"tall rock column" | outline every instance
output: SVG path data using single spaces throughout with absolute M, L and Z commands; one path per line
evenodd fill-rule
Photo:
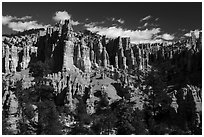
M 81 51 L 80 44 L 78 44 L 77 47 L 76 60 L 76 66 L 79 68 L 81 68 L 81 59 L 82 55 L 81 57 Z
M 95 63 L 95 54 L 93 50 L 91 48 L 90 51 L 90 59 L 92 63 Z
M 122 38 L 122 44 L 123 48 L 125 51 L 129 49 L 130 49 L 130 37 L 126 37 Z
M 66 70 L 73 68 L 73 61 L 74 47 L 74 43 L 73 42 L 69 40 L 70 41 L 65 40 L 64 42 L 64 46 L 63 59 L 63 63 L 62 68 L 64 69 L 68 69 Z
M 11 47 L 11 57 L 12 65 L 11 72 L 16 72 L 16 69 L 18 65 L 18 56 L 17 47 L 13 45 Z
M 9 73 L 10 72 L 9 65 L 9 60 L 10 50 L 8 45 L 5 45 L 5 56 L 4 60 L 5 64 L 5 73 Z
M 68 106 L 70 109 L 71 110 L 73 110 L 73 104 L 72 100 L 73 101 L 72 94 L 71 90 L 72 92 L 72 85 L 70 81 L 68 80 L 67 84 L 68 83 L 67 91 L 68 90 L 66 94 L 66 102 L 65 102 Z
M 139 70 L 142 70 L 143 68 L 143 58 L 142 54 L 143 50 L 139 48 Z
M 91 65 L 90 56 L 90 52 L 88 51 L 90 51 L 88 47 L 87 46 L 83 46 L 82 49 L 82 53 L 83 51 L 82 55 L 83 53 L 82 58 L 83 64 L 82 68 L 84 72 L 90 72 L 91 70 Z
M 120 37 L 118 37 L 118 45 L 117 50 L 121 49 L 122 47 L 123 49 L 122 38 Z
M 119 51 L 118 58 L 119 56 L 118 60 L 119 64 L 118 62 L 119 66 L 119 68 L 123 68 L 123 64 L 124 64 L 123 58 L 125 57 L 124 54 L 123 48 L 120 48 Z
M 102 58 L 102 66 L 106 68 L 109 62 L 109 57 L 105 47 L 103 47 Z
M 64 25 L 62 27 L 61 35 L 62 39 L 67 40 L 71 40 L 72 36 L 72 33 L 73 29 L 71 25 L 70 20 L 65 20 Z
M 30 53 L 30 47 L 29 46 L 25 46 L 23 50 L 23 54 L 22 63 L 22 68 L 23 70 L 27 68 L 29 64 L 30 60 L 30 56 L 29 51 Z
M 101 42 L 100 39 L 97 45 L 96 58 L 96 64 L 97 62 L 100 66 L 101 64 L 100 65 L 101 62 L 101 56 L 103 49 L 103 47 Z
M 44 41 L 45 45 L 44 49 L 45 47 L 44 51 L 45 55 L 45 60 L 49 60 L 50 59 L 52 55 L 53 45 L 51 42 L 52 37 L 51 39 L 51 37 L 53 32 L 53 28 L 49 27 L 48 26 L 46 33 L 46 37 Z
M 119 67 L 118 62 L 118 54 L 116 52 L 115 61 L 115 67 L 118 68 Z
M 145 49 L 144 52 L 144 68 L 147 69 L 148 68 L 149 58 L 149 53 L 148 49 Z
M 132 69 L 135 67 L 136 63 L 136 61 L 134 55 L 133 50 L 134 49 L 130 48 L 130 63 L 128 67 L 130 67 Z
M 119 68 L 121 68 L 126 69 L 127 67 L 127 65 L 126 60 L 127 60 L 124 54 L 123 44 L 126 49 L 128 41 L 126 38 L 121 39 L 123 38 L 119 37 L 118 40 L 118 60 Z
M 195 32 L 191 32 L 191 38 L 192 42 L 193 50 L 196 51 L 196 37 L 194 33 Z
M 124 55 L 122 58 L 122 69 L 127 69 L 126 61 L 126 57 Z

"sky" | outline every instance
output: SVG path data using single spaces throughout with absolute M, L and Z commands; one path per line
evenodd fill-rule
M 21 2 L 2 2 L 2 34 L 8 34 L 29 29 L 46 27 L 51 25 L 52 26 L 61 20 L 67 19 L 71 19 L 71 22 L 75 31 L 82 31 L 86 29 L 99 34 L 104 35 L 110 38 L 115 38 L 119 36 L 130 37 L 132 43 L 155 42 L 164 41 L 172 41 L 180 39 L 180 38 L 189 37 L 191 31 L 194 31 L 197 37 L 202 28 L 202 2 L 171 2 L 173 3 L 165 2 L 161 3 L 157 2 L 110 2 L 79 2 L 75 3 L 71 2 L 27 2 L 29 3 Z

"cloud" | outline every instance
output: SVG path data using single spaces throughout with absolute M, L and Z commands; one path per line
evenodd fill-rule
M 150 15 L 149 15 L 145 17 L 140 20 L 140 22 L 149 20 L 149 19 L 153 17 Z
M 32 16 L 28 16 L 20 17 L 5 15 L 7 16 L 2 16 L 2 24 L 5 25 L 9 24 L 11 21 L 15 20 L 16 21 L 20 21 L 27 20 L 32 18 Z
M 199 32 L 200 32 L 202 31 L 197 29 L 193 31 L 191 31 L 188 33 L 184 34 L 184 36 L 189 37 L 191 37 L 191 33 L 194 33 L 197 39 L 198 37 L 199 39 Z
M 178 30 L 183 32 L 187 31 L 187 29 L 183 29 L 179 28 Z
M 11 16 L 7 16 L 9 15 L 5 16 L 2 16 L 2 24 L 4 25 L 8 24 L 12 19 L 13 21 L 13 17 Z
M 113 22 L 117 22 L 121 24 L 124 24 L 126 22 L 124 20 L 120 18 L 118 19 L 117 19 L 113 17 L 109 18 L 105 18 L 108 20 Z
M 159 19 L 160 18 L 156 18 L 155 21 L 158 21 Z
M 22 31 L 30 29 L 44 28 L 47 26 L 45 25 L 40 24 L 36 21 L 26 21 L 33 18 L 31 17 L 33 16 L 26 16 L 20 17 L 5 15 L 7 16 L 2 16 L 2 23 L 3 25 L 7 25 L 8 27 L 9 28 L 13 30 L 14 31 Z
M 55 13 L 53 17 L 53 20 L 57 22 L 66 20 L 70 19 L 70 23 L 73 25 L 77 25 L 82 24 L 78 21 L 71 20 L 71 15 L 66 11 L 58 11 L 56 12 Z
M 107 27 L 93 26 L 94 25 L 90 26 L 86 29 L 92 32 L 97 33 L 101 35 L 105 35 L 109 38 L 117 38 L 118 36 L 125 37 L 130 37 L 131 41 L 131 43 L 144 43 L 156 41 L 156 39 L 154 39 L 154 35 L 156 35 L 160 32 L 160 28 L 155 28 L 148 30 L 149 29 L 144 30 L 140 31 L 142 30 L 130 30 L 124 29 L 120 27 L 112 26 L 114 27 Z
M 146 22 L 144 25 L 140 26 L 138 26 L 139 29 L 143 29 L 148 27 L 146 26 L 151 26 L 153 25 Z
M 91 22 L 87 24 L 83 25 L 86 27 L 92 27 L 98 25 L 104 24 L 105 22 L 106 21 L 103 21 L 99 22 Z
M 113 16 L 111 19 L 111 21 L 115 21 L 116 20 Z
M 190 32 L 185 34 L 184 35 L 184 36 L 191 37 L 191 33 Z
M 67 11 L 59 11 L 55 12 L 55 15 L 53 16 L 53 20 L 57 21 L 57 22 L 62 20 L 63 21 L 67 19 L 70 19 L 71 17 L 70 13 L 69 15 Z
M 146 23 L 142 26 L 146 27 L 148 24 L 149 23 Z
M 47 26 L 37 23 L 37 21 L 29 21 L 25 22 L 19 21 L 17 22 L 10 22 L 8 25 L 8 27 L 14 31 L 21 31 L 21 32 L 25 30 L 34 29 L 40 28 L 44 28 Z
M 174 36 L 170 34 L 166 33 L 164 34 L 160 37 L 166 40 L 173 40 L 174 38 Z
M 122 24 L 124 24 L 125 21 L 121 19 L 118 19 L 117 21 Z
M 112 21 L 112 22 L 116 21 L 116 18 L 112 17 L 108 17 L 106 18 L 108 21 Z
M 80 23 L 81 22 L 71 20 L 71 24 L 74 25 L 79 25 Z
M 169 34 L 167 33 L 163 33 L 165 34 L 158 35 L 154 38 L 158 39 L 169 40 L 167 41 L 172 40 L 175 38 L 174 35 Z
M 25 17 L 17 18 L 17 20 L 27 20 L 32 18 L 32 16 L 23 16 Z

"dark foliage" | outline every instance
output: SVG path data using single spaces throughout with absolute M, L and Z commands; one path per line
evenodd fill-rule
M 56 108 L 56 106 L 54 102 L 53 88 L 49 86 L 45 85 L 42 85 L 38 84 L 33 87 L 31 87 L 27 89 L 22 89 L 22 81 L 18 81 L 16 85 L 17 89 L 15 93 L 19 103 L 19 108 L 22 112 L 21 117 L 18 122 L 18 126 L 19 132 L 18 134 L 25 135 L 38 134 L 55 135 L 62 134 L 62 126 L 59 120 L 59 114 Z M 38 121 L 33 120 L 34 116 L 35 118 L 36 112 L 38 116 Z M 36 108 L 35 110 L 33 106 L 37 107 Z
M 61 127 L 62 129 L 62 126 L 59 121 L 58 115 L 59 115 L 57 111 L 56 107 L 53 101 L 45 100 L 47 101 L 39 102 L 38 104 L 39 120 L 38 125 L 39 129 L 38 130 L 38 134 L 45 135 L 58 135 L 62 134 Z
M 43 63 L 42 61 L 38 61 L 38 62 L 30 64 L 29 69 L 30 67 L 30 71 L 29 71 L 32 75 L 34 77 L 41 77 L 45 76 L 51 72 L 51 71 L 50 67 L 48 63 Z
M 125 100 L 120 100 L 122 101 L 119 101 L 114 110 L 116 116 L 118 120 L 117 121 L 116 126 L 117 130 L 117 134 L 122 135 L 137 134 L 147 134 L 145 122 L 144 124 L 143 120 L 144 122 L 143 114 L 140 110 L 136 109 L 134 111 L 132 104 L 127 103 Z

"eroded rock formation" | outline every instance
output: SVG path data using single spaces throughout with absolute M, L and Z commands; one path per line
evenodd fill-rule
M 193 33 L 191 38 L 185 40 L 171 43 L 137 44 L 130 43 L 130 37 L 119 37 L 115 39 L 111 39 L 95 34 L 89 35 L 79 32 L 74 32 L 69 19 L 62 22 L 60 22 L 53 27 L 48 27 L 44 32 L 43 30 L 36 33 L 24 36 L 4 37 L 2 47 L 2 64 L 3 72 L 7 75 L 29 69 L 29 64 L 38 60 L 49 63 L 52 72 L 46 76 L 44 76 L 41 84 L 53 87 L 54 89 L 53 93 L 55 97 L 55 102 L 57 106 L 67 106 L 71 111 L 75 111 L 81 97 L 86 107 L 86 112 L 90 115 L 95 114 L 102 98 L 106 98 L 108 105 L 122 99 L 127 100 L 134 105 L 135 109 L 143 110 L 145 102 L 145 92 L 143 75 L 140 72 L 147 76 L 151 68 L 159 64 L 161 68 L 164 67 L 164 74 L 169 83 L 176 80 L 185 81 L 180 85 L 179 89 L 186 83 L 199 83 L 200 77 L 194 74 L 198 72 L 202 72 L 201 33 L 198 40 Z M 202 99 L 200 85 L 194 86 L 187 86 L 180 91 L 176 89 L 172 92 L 168 94 L 172 101 L 169 107 L 173 109 L 170 113 L 174 120 L 181 118 L 184 124 L 191 122 L 192 126 L 200 126 L 201 122 L 201 110 Z M 6 83 L 4 89 L 2 102 L 4 106 L 8 106 L 8 118 L 16 134 L 17 131 L 15 122 L 19 118 L 14 116 L 17 112 L 19 105 L 15 95 L 11 89 L 10 83 Z M 25 85 L 24 89 L 31 87 L 37 83 L 33 82 L 25 82 L 21 85 Z M 184 79 L 179 79 L 180 75 L 184 75 Z M 169 66 L 163 67 L 162 63 Z M 185 113 L 190 113 L 190 115 L 185 115 Z M 34 105 L 33 108 L 37 109 Z

